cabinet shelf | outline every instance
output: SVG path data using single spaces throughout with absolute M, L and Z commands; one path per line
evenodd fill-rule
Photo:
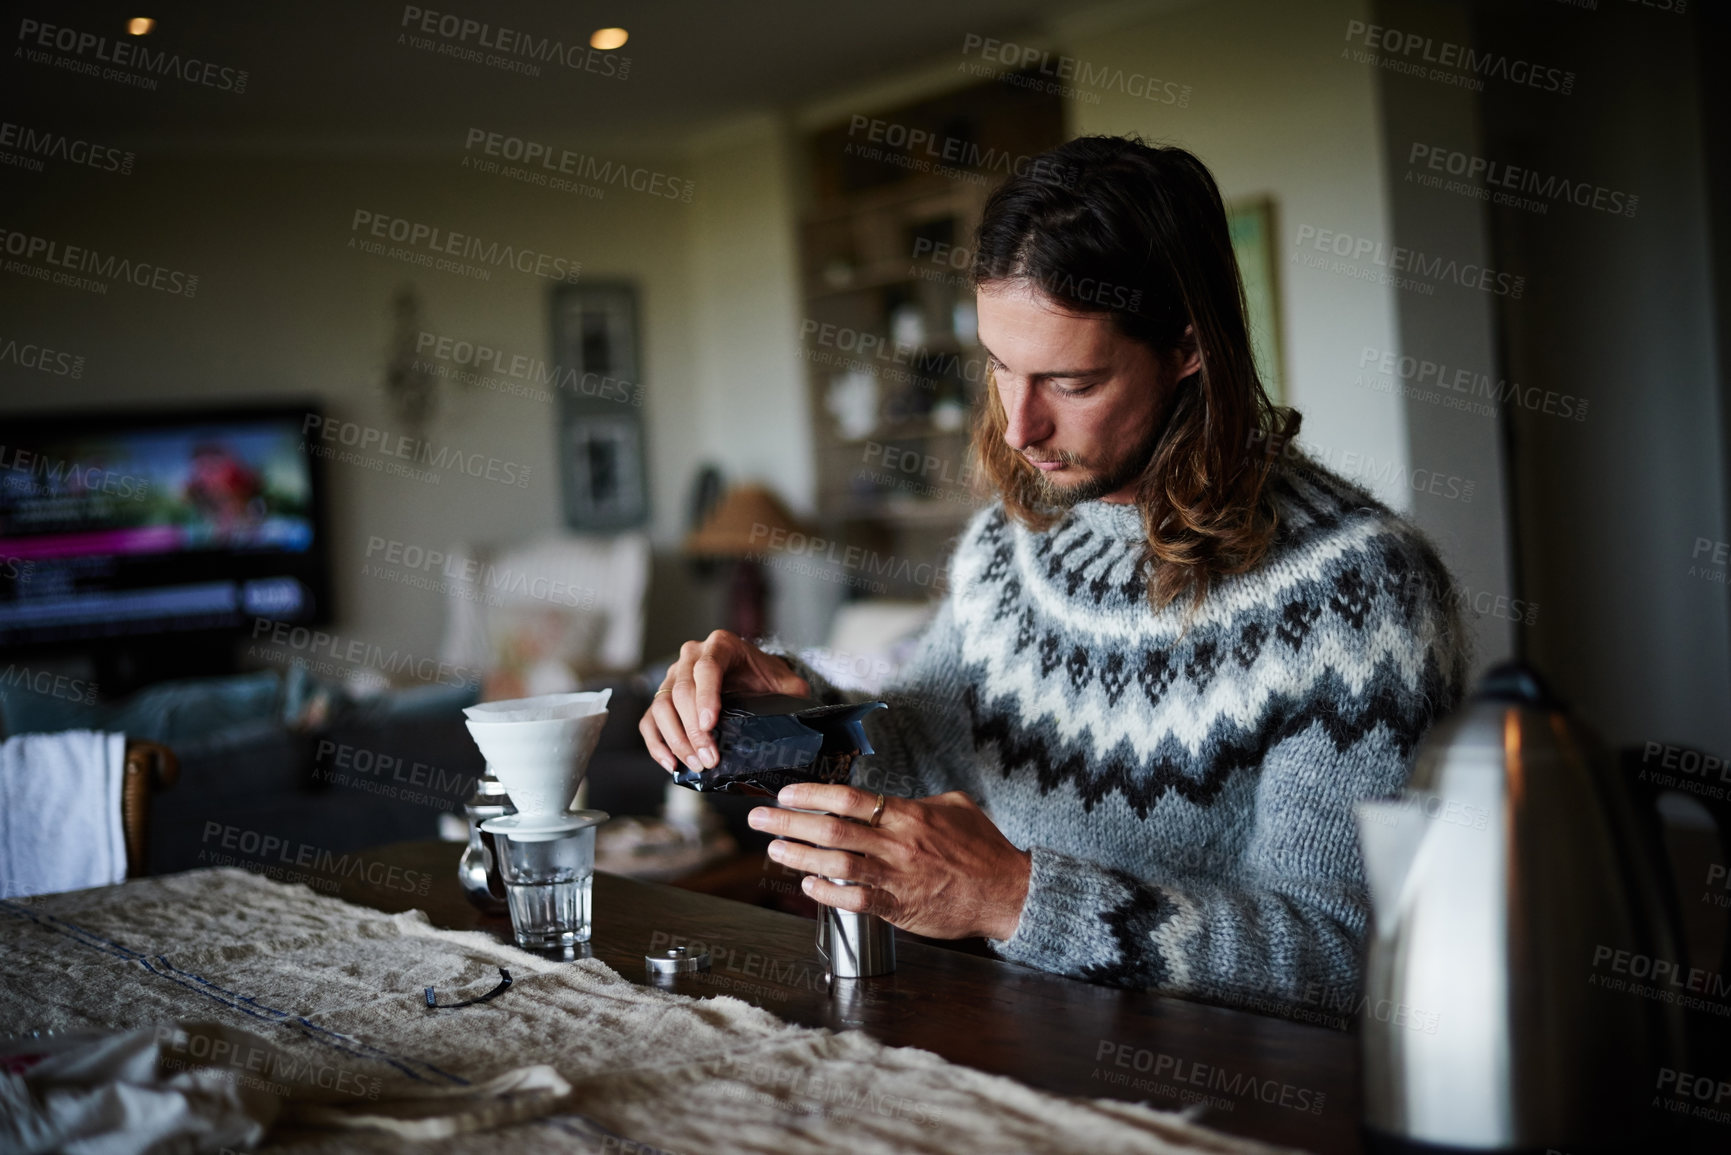
M 886 368 L 902 370 L 914 369 L 920 359 L 935 356 L 952 357 L 957 354 L 977 355 L 983 359 L 984 349 L 974 341 L 965 341 L 953 334 L 933 333 L 924 338 L 919 345 L 911 346 L 894 345 L 886 335 L 873 332 L 864 335 L 875 338 L 880 348 L 890 350 L 894 356 L 879 357 L 874 353 L 873 358 L 884 362 Z M 970 380 L 971 385 L 977 380 Z
M 854 447 L 886 441 L 899 440 L 950 438 L 965 438 L 970 434 L 967 425 L 954 429 L 942 429 L 928 422 L 897 422 L 884 424 L 869 434 L 858 437 L 844 437 L 832 435 L 832 442 L 839 446 Z

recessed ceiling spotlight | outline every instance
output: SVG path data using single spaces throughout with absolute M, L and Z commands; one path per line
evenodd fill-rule
M 591 47 L 598 50 L 609 51 L 622 47 L 628 41 L 628 33 L 625 29 L 617 27 L 609 27 L 596 30 L 589 39 Z
M 139 18 L 131 18 L 128 22 L 127 29 L 130 34 L 136 36 L 148 35 L 153 29 L 155 23 L 153 18 Z

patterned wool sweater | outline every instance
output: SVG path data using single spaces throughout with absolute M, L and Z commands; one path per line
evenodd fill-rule
M 866 726 L 877 753 L 856 768 L 855 785 L 915 798 L 958 788 L 972 795 L 1013 844 L 1032 851 L 1031 888 L 1013 937 L 991 944 L 1001 957 L 1088 980 L 1276 1011 L 1319 1007 L 1348 1012 L 1355 1001 L 1368 902 L 1351 808 L 1356 800 L 1395 794 L 1405 781 L 1417 741 L 1459 698 L 1465 665 L 1449 575 L 1419 533 L 1362 490 L 1309 462 L 1298 462 L 1271 478 L 1280 527 L 1271 552 L 1253 572 L 1219 581 L 1185 628 L 1187 601 L 1154 613 L 1138 566 L 1142 530 L 1134 507 L 1095 501 L 1078 505 L 1046 533 L 1031 533 L 994 504 L 971 519 L 952 560 L 950 589 L 915 656 Z M 844 695 L 796 660 L 818 697 L 834 702 Z

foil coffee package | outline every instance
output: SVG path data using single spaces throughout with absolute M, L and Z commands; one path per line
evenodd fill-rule
M 716 767 L 699 771 L 685 769 L 675 774 L 674 782 L 702 792 L 722 792 L 773 797 L 784 786 L 800 782 L 846 783 L 855 757 L 874 752 L 863 731 L 863 716 L 888 706 L 882 701 L 826 706 L 809 699 L 780 695 L 754 694 L 723 694 L 715 736 L 720 758 Z

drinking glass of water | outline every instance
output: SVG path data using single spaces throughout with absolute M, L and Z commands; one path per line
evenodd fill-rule
M 591 933 L 591 902 L 596 826 L 607 817 L 600 812 L 588 811 L 571 816 L 576 819 L 589 814 L 596 817 L 555 832 L 496 832 L 494 844 L 502 849 L 501 873 L 506 886 L 508 906 L 516 944 L 525 949 L 540 951 L 561 951 L 589 941 Z

